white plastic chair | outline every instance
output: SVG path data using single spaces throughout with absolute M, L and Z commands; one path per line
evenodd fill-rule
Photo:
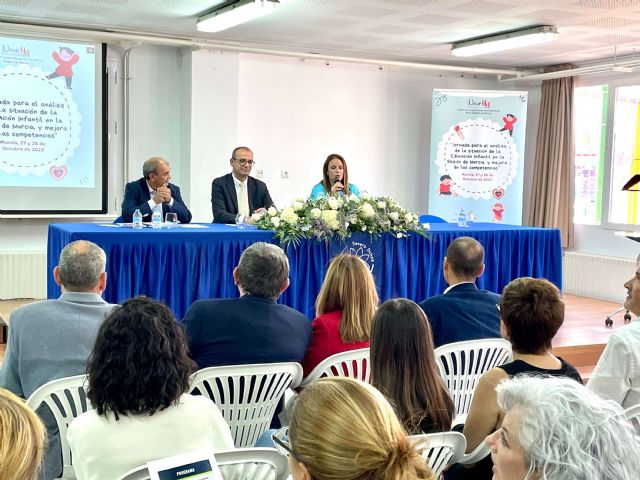
M 51 381 L 38 388 L 27 400 L 27 404 L 34 410 L 38 409 L 43 403 L 48 406 L 55 418 L 58 427 L 62 450 L 63 473 L 61 479 L 75 479 L 76 475 L 73 466 L 70 447 L 67 441 L 67 430 L 69 425 L 76 417 L 85 412 L 93 409 L 85 394 L 85 387 L 88 382 L 87 375 L 79 375 Z
M 302 368 L 298 363 L 279 363 L 210 367 L 199 370 L 192 375 L 190 393 L 198 392 L 212 399 L 219 409 L 230 427 L 236 448 L 253 446 L 258 438 L 269 426 L 277 406 L 287 388 L 298 386 L 302 377 Z
M 502 339 L 480 339 L 453 343 L 441 346 L 435 349 L 435 357 L 442 377 L 445 381 L 453 400 L 456 411 L 454 425 L 464 423 L 470 407 L 472 398 L 481 375 L 491 368 L 502 365 L 511 360 L 512 356 L 512 348 L 509 341 Z
M 354 378 L 370 383 L 370 375 L 369 348 L 363 348 L 335 354 L 321 361 L 302 381 L 299 387 L 303 388 L 307 386 L 312 382 L 320 378 L 337 376 Z
M 624 413 L 626 417 L 636 430 L 640 431 L 640 403 L 624 410 Z
M 289 476 L 289 471 L 287 458 L 279 454 L 274 448 L 247 448 L 243 449 L 225 450 L 215 452 L 214 456 L 224 480 L 284 480 Z M 122 475 L 118 480 L 149 480 L 150 476 L 146 466 L 141 466 Z
M 466 447 L 466 439 L 461 433 L 457 432 L 448 431 L 439 433 L 412 435 L 410 438 L 411 442 L 419 451 L 433 472 L 436 479 L 440 478 L 440 475 L 446 466 L 455 463 L 463 457 Z

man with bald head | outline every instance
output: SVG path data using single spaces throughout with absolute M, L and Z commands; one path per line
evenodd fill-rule
M 443 275 L 449 286 L 442 294 L 427 299 L 420 303 L 430 322 L 436 347 L 454 342 L 487 338 L 500 338 L 500 317 L 496 306 L 500 301 L 500 295 L 486 290 L 479 290 L 474 281 L 484 273 L 484 249 L 478 241 L 470 237 L 458 237 L 448 246 L 443 265 Z
M 237 223 L 252 223 L 251 214 L 260 213 L 274 205 L 265 183 L 250 176 L 251 171 L 254 164 L 253 153 L 249 148 L 240 146 L 233 149 L 230 161 L 230 165 L 233 172 L 213 180 L 211 197 L 213 217 L 213 222 L 230 224 Z
M 143 164 L 143 178 L 127 184 L 122 205 L 122 221 L 128 223 L 132 222 L 134 211 L 139 209 L 143 217 L 143 221 L 151 221 L 151 217 L 154 211 L 159 211 L 164 222 L 166 213 L 176 213 L 179 223 L 187 223 L 191 221 L 192 215 L 182 199 L 179 186 L 169 183 L 171 168 L 168 161 L 160 157 L 152 157 Z
M 10 316 L 8 342 L 3 364 L 0 370 L 0 388 L 5 388 L 26 399 L 39 387 L 53 380 L 85 373 L 87 359 L 91 351 L 100 325 L 114 307 L 103 300 L 101 296 L 106 286 L 106 254 L 100 247 L 88 241 L 74 241 L 62 250 L 58 264 L 53 271 L 54 280 L 62 288 L 62 294 L 58 299 L 42 301 L 26 305 L 14 311 Z M 56 478 L 62 471 L 62 463 L 60 441 L 55 420 L 48 407 L 44 406 L 37 411 L 47 427 L 48 439 L 44 473 L 40 478 Z

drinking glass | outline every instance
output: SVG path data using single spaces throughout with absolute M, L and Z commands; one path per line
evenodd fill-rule
M 170 228 L 172 228 L 178 225 L 177 213 L 166 213 L 165 217 L 165 221 L 166 225 Z

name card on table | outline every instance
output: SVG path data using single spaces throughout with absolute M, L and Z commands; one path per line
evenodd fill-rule
M 178 455 L 158 460 L 152 461 L 147 464 L 151 480 L 179 480 L 183 479 L 196 480 L 224 480 L 214 458 L 213 453 L 207 450 L 201 450 Z

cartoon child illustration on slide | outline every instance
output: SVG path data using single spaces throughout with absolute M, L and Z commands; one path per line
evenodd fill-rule
M 496 203 L 495 203 L 492 210 L 493 214 L 493 221 L 496 222 L 502 222 L 502 219 L 504 210 L 504 206 L 502 203 L 498 202 Z
M 71 89 L 73 73 L 72 66 L 79 61 L 79 56 L 75 51 L 68 47 L 60 47 L 59 49 L 60 53 L 53 51 L 52 54 L 53 58 L 58 65 L 53 73 L 49 74 L 46 79 L 50 79 L 60 77 L 64 77 L 66 82 L 66 88 Z
M 439 195 L 450 195 L 452 194 L 451 189 L 452 181 L 451 183 L 451 178 L 449 175 L 445 174 L 440 177 L 439 191 Z
M 506 114 L 502 119 L 504 123 L 504 127 L 500 130 L 500 132 L 504 131 L 508 131 L 510 136 L 513 136 L 513 133 L 514 125 L 517 121 L 517 117 L 516 117 L 512 114 Z

